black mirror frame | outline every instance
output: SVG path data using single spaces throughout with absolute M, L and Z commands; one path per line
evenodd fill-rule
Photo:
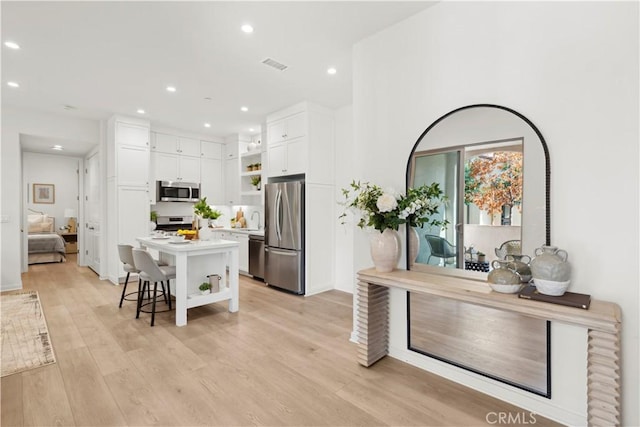
M 509 112 L 520 118 L 532 128 L 540 140 L 542 145 L 545 157 L 545 217 L 546 221 L 545 228 L 545 245 L 550 245 L 550 170 L 550 158 L 547 144 L 539 129 L 526 117 L 520 113 L 510 108 L 494 104 L 472 104 L 452 110 L 439 118 L 430 125 L 420 136 L 414 144 L 407 162 L 405 182 L 405 192 L 410 188 L 411 170 L 413 156 L 418 146 L 427 133 L 440 122 L 454 113 L 471 108 L 484 107 L 495 108 Z M 545 394 L 525 386 L 508 381 L 451 361 L 445 358 L 439 357 L 414 348 L 411 346 L 410 321 L 410 292 L 407 292 L 406 306 L 407 314 L 406 324 L 407 340 L 407 345 L 408 349 L 481 375 L 496 380 L 550 399 L 551 395 L 551 328 L 550 321 L 546 321 L 546 343 L 547 389 Z M 405 230 L 406 253 L 408 254 L 409 229 L 408 225 Z M 406 264 L 406 269 L 410 271 L 410 261 L 407 255 Z

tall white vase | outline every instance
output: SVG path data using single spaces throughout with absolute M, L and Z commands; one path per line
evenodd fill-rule
M 376 230 L 371 234 L 370 245 L 371 256 L 373 260 L 375 267 L 378 272 L 390 272 L 396 268 L 401 254 L 401 242 L 397 231 L 390 229 L 386 229 L 381 233 Z
M 409 227 L 408 240 L 408 257 L 410 266 L 414 265 L 418 255 L 420 247 L 420 242 L 418 233 L 416 229 L 412 227 Z

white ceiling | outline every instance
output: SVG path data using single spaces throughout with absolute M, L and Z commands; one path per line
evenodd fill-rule
M 351 54 L 353 44 L 430 6 L 434 2 L 185 2 L 2 2 L 2 42 L 15 41 L 22 47 L 19 51 L 2 46 L 2 105 L 21 107 L 92 119 L 106 119 L 113 114 L 136 115 L 137 108 L 143 108 L 152 124 L 207 135 L 222 137 L 237 133 L 250 134 L 249 128 L 258 129 L 267 114 L 306 99 L 333 109 L 352 103 Z M 289 66 L 283 73 L 260 63 L 268 57 Z M 239 27 L 248 22 L 256 29 L 252 34 L 244 34 Z M 9 80 L 18 82 L 21 88 L 15 89 L 5 86 Z M 331 66 L 337 68 L 337 74 L 331 76 L 325 71 Z M 170 93 L 164 89 L 169 85 L 175 86 L 178 92 Z M 240 112 L 240 106 L 248 106 L 249 112 Z M 74 110 L 63 109 L 65 105 L 74 106 Z M 211 123 L 210 129 L 203 126 L 205 122 Z

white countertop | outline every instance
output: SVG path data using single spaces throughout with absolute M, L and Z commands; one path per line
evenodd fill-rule
M 246 228 L 234 228 L 225 227 L 221 228 L 215 228 L 214 231 L 222 231 L 243 234 L 252 234 L 264 236 L 264 229 Z
M 176 253 L 193 252 L 222 249 L 236 247 L 238 246 L 238 242 L 222 239 L 205 241 L 199 240 L 186 240 L 183 242 L 177 244 L 172 242 L 167 238 L 140 237 L 136 239 L 142 244 L 147 247 L 169 253 Z

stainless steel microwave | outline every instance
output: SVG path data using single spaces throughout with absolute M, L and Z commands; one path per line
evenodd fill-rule
M 177 181 L 157 181 L 157 202 L 197 202 L 200 198 L 200 184 Z

